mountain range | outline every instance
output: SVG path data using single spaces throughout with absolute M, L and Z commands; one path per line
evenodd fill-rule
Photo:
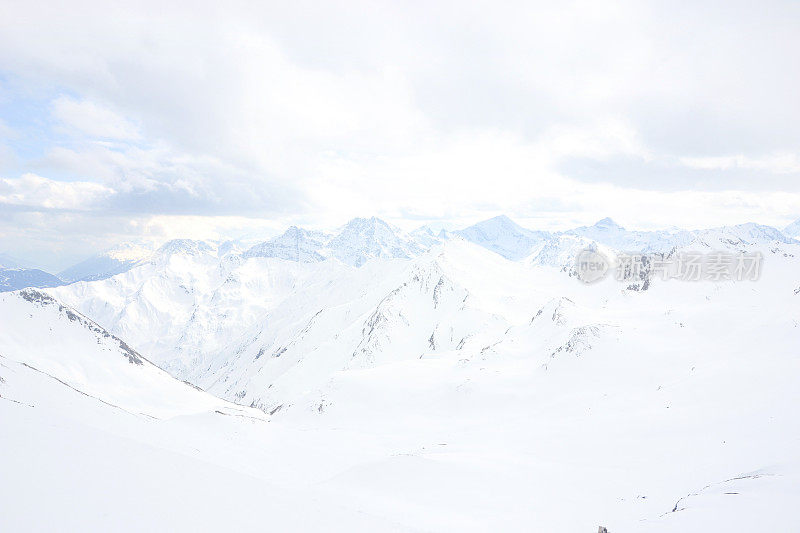
M 116 255 L 122 271 L 96 279 L 89 268 L 74 271 L 86 279 L 58 287 L 12 291 L 0 294 L 0 453 L 15 460 L 4 465 L 3 520 L 14 529 L 46 529 L 56 518 L 63 529 L 212 528 L 370 531 L 493 530 L 596 531 L 599 523 L 614 531 L 795 530 L 800 524 L 790 505 L 800 496 L 800 424 L 797 418 L 800 332 L 800 242 L 774 228 L 753 224 L 689 231 L 629 231 L 610 220 L 564 232 L 532 232 L 502 216 L 453 233 L 424 228 L 407 234 L 378 219 L 356 219 L 330 234 L 293 227 L 274 239 L 250 246 L 180 239 L 151 250 Z M 587 284 L 575 279 L 575 254 L 588 248 L 608 256 L 647 251 L 669 258 L 690 251 L 760 254 L 763 264 L 759 280 L 665 281 L 652 274 Z
M 293 225 L 280 235 L 248 247 L 233 241 L 194 241 L 195 253 L 212 251 L 219 256 L 237 256 L 244 260 L 256 257 L 275 258 L 298 262 L 316 262 L 333 259 L 358 267 L 375 258 L 407 259 L 417 256 L 436 245 L 454 238 L 462 238 L 494 252 L 508 259 L 542 263 L 546 257 L 536 258 L 537 251 L 552 254 L 555 248 L 562 248 L 570 242 L 595 242 L 613 249 L 635 253 L 662 253 L 722 233 L 744 242 L 766 239 L 786 243 L 795 241 L 800 234 L 800 219 L 781 231 L 772 227 L 752 223 L 694 231 L 680 229 L 648 231 L 626 230 L 607 217 L 592 225 L 559 232 L 536 231 L 523 228 L 506 216 L 501 215 L 453 232 L 442 230 L 435 232 L 427 225 L 406 233 L 378 218 L 355 218 L 333 233 L 304 229 Z M 187 246 L 189 241 L 180 238 L 154 250 L 139 244 L 125 243 L 85 260 L 54 275 L 36 269 L 23 267 L 9 256 L 0 254 L 0 292 L 29 287 L 38 288 L 51 287 L 82 281 L 95 281 L 109 278 Z

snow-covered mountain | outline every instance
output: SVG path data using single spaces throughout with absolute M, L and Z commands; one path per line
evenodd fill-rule
M 439 244 L 451 238 L 452 236 L 446 229 L 442 228 L 437 231 L 427 225 L 424 225 L 412 231 L 409 235 L 418 245 L 424 249 L 427 249 L 437 244 Z
M 159 247 L 150 259 L 152 261 L 165 261 L 176 255 L 187 256 L 198 256 L 212 254 L 216 254 L 216 248 L 214 244 L 209 242 L 199 240 L 187 239 L 173 239 Z
M 572 268 L 579 252 L 586 249 L 598 250 L 610 258 L 614 257 L 617 250 L 592 240 L 588 238 L 570 234 L 557 234 L 537 245 L 532 251 L 529 256 L 521 260 L 532 267 L 539 266 L 546 266 L 558 268 L 564 270 Z
M 79 281 L 96 281 L 105 279 L 128 271 L 135 267 L 151 262 L 164 261 L 174 255 L 193 255 L 212 254 L 221 256 L 225 255 L 242 253 L 241 245 L 235 241 L 225 241 L 221 243 L 188 239 L 173 239 L 156 248 L 136 243 L 125 243 L 88 259 L 71 267 L 59 273 L 59 277 L 67 283 L 73 283 Z
M 160 418 L 195 412 L 223 409 L 232 412 L 246 412 L 247 410 L 227 403 L 176 379 L 154 365 L 124 341 L 111 334 L 93 321 L 41 291 L 34 289 L 25 290 L 0 295 L 0 353 L 5 363 L 14 362 L 29 370 L 38 372 L 74 390 L 126 411 Z
M 293 226 L 281 235 L 263 243 L 253 246 L 244 253 L 244 258 L 259 257 L 276 258 L 299 262 L 317 262 L 325 259 L 321 252 L 331 237 L 321 232 L 312 232 Z
M 465 229 L 454 232 L 469 241 L 488 249 L 510 260 L 517 260 L 528 256 L 535 246 L 551 237 L 551 233 L 540 231 L 534 231 L 523 228 L 504 215 L 502 215 L 478 223 Z
M 584 226 L 565 232 L 567 234 L 582 237 L 617 250 L 641 253 L 668 252 L 671 248 L 684 246 L 690 243 L 694 238 L 691 232 L 685 230 L 667 231 L 663 230 L 655 231 L 637 231 L 627 230 L 608 217 L 591 226 Z
M 0 402 L 15 428 L 24 428 L 26 402 L 47 414 L 40 424 L 71 428 L 62 421 L 78 415 L 82 429 L 58 434 L 95 450 L 83 428 L 136 439 L 136 460 L 166 463 L 149 449 L 167 450 L 212 481 L 185 474 L 198 489 L 173 481 L 173 490 L 188 491 L 207 505 L 180 504 L 176 516 L 194 525 L 194 514 L 222 523 L 202 489 L 242 482 L 241 504 L 265 520 L 257 501 L 269 499 L 269 522 L 291 529 L 299 502 L 314 501 L 313 525 L 336 516 L 342 529 L 399 530 L 503 530 L 592 531 L 601 523 L 613 531 L 709 531 L 717 528 L 795 530 L 800 521 L 785 510 L 798 495 L 800 464 L 796 348 L 799 344 L 800 244 L 770 227 L 751 224 L 688 232 L 629 232 L 608 221 L 569 232 L 531 235 L 504 220 L 482 225 L 482 232 L 438 239 L 427 245 L 376 219 L 356 219 L 326 241 L 295 227 L 257 252 L 199 241 L 172 241 L 132 269 L 107 279 L 0 297 L 0 317 L 10 316 L 11 334 L 0 327 L 0 352 L 49 373 L 93 397 L 126 409 L 113 416 L 96 406 L 81 415 L 68 414 L 57 395 L 46 411 L 39 394 L 56 394 L 27 382 L 40 374 L 0 358 L 0 396 L 22 403 Z M 647 277 L 647 288 L 611 277 L 587 286 L 572 277 L 577 253 L 589 247 L 611 258 L 634 247 L 676 255 L 689 250 L 760 253 L 764 269 L 758 281 L 686 282 Z M 121 343 L 142 360 L 149 380 L 179 378 L 168 382 L 202 395 L 186 404 L 168 398 L 166 409 L 138 379 Z M 239 506 L 226 499 L 220 509 L 233 512 L 246 531 L 259 527 L 235 511 Z M 208 395 L 181 383 L 183 379 L 219 398 L 221 415 L 208 408 Z M 99 356 L 117 360 L 109 370 L 92 370 Z M 123 479 L 142 489 L 133 472 L 123 471 Z M 496 251 L 515 257 L 532 242 L 526 256 L 511 261 Z M 15 484 L 25 480 L 22 470 L 14 472 Z
M 410 258 L 420 253 L 422 249 L 417 243 L 398 230 L 379 218 L 355 218 L 349 222 L 328 242 L 327 246 L 330 250 L 330 255 L 349 265 L 360 266 L 370 259 L 377 258 Z
M 66 282 L 102 280 L 127 271 L 139 265 L 176 253 L 207 254 L 247 259 L 255 257 L 276 258 L 299 262 L 317 262 L 333 257 L 347 264 L 359 266 L 374 258 L 411 258 L 454 237 L 461 237 L 512 260 L 527 259 L 543 250 L 549 253 L 570 243 L 597 243 L 611 249 L 637 253 L 665 253 L 696 241 L 737 240 L 752 242 L 767 240 L 783 243 L 792 241 L 790 225 L 784 233 L 772 227 L 750 223 L 704 230 L 689 231 L 680 229 L 649 231 L 627 230 L 608 218 L 599 221 L 595 224 L 560 232 L 535 231 L 523 228 L 505 216 L 497 216 L 456 232 L 436 231 L 425 225 L 407 234 L 376 217 L 353 219 L 334 233 L 308 230 L 293 226 L 277 237 L 249 247 L 235 241 L 216 242 L 179 239 L 168 242 L 156 251 L 140 244 L 129 243 L 118 246 L 61 272 L 58 277 Z M 52 286 L 43 280 L 39 286 Z M 19 268 L 8 264 L 4 268 Z
M 273 429 L 262 412 L 226 402 L 171 377 L 125 343 L 84 316 L 37 290 L 0 294 L 0 439 L 3 474 L 0 496 L 3 502 L 3 531 L 45 531 L 53 529 L 76 531 L 179 531 L 235 528 L 239 531 L 256 531 L 267 525 L 283 530 L 298 529 L 342 531 L 398 529 L 384 518 L 365 515 L 341 498 L 334 503 L 311 489 L 299 489 L 298 476 L 307 484 L 312 478 L 294 467 L 292 480 L 285 465 L 311 452 L 304 460 L 321 476 L 353 465 L 353 460 L 328 457 L 327 468 L 307 445 L 293 453 L 262 454 L 264 443 L 274 439 L 285 442 L 292 432 Z M 323 451 L 335 442 L 327 438 Z
M 719 242 L 731 244 L 738 241 L 743 244 L 755 244 L 767 242 L 789 244 L 797 242 L 795 240 L 773 227 L 754 223 L 747 223 L 737 225 L 720 227 L 707 230 L 700 230 L 693 232 L 698 241 L 702 241 L 711 246 L 718 245 Z
M 311 387 L 320 387 L 337 371 L 417 358 L 427 351 L 460 349 L 490 341 L 510 324 L 508 320 L 479 304 L 469 289 L 481 281 L 471 272 L 461 272 L 458 258 L 466 255 L 477 269 L 485 263 L 502 269 L 506 261 L 480 248 L 462 241 L 455 241 L 409 262 L 373 261 L 357 269 L 350 269 L 334 274 L 317 271 L 314 276 L 279 300 L 238 339 L 215 352 L 208 352 L 201 371 L 187 376 L 208 390 L 243 403 L 257 406 L 269 412 L 294 402 Z
M 515 321 L 494 308 L 472 307 L 485 282 L 476 273 L 499 271 L 517 285 L 530 274 L 546 266 L 570 284 L 575 257 L 582 249 L 596 249 L 611 259 L 620 251 L 583 236 L 565 233 L 542 240 L 518 266 L 462 238 L 450 239 L 413 258 L 342 262 L 329 260 L 297 261 L 297 255 L 280 258 L 257 256 L 252 248 L 239 259 L 221 260 L 211 247 L 200 243 L 176 242 L 162 248 L 161 254 L 170 249 L 169 260 L 154 261 L 103 282 L 78 284 L 54 290 L 54 294 L 126 339 L 175 375 L 191 381 L 226 399 L 259 406 L 268 411 L 290 401 L 318 379 L 324 381 L 331 372 L 374 363 L 395 352 L 418 355 L 432 346 L 454 348 L 484 338 L 474 332 L 495 324 L 489 331 L 510 327 Z M 670 246 L 672 252 L 690 248 L 704 250 L 715 242 L 718 249 L 794 257 L 790 240 L 776 241 L 780 234 L 762 227 L 747 225 L 700 232 L 691 240 L 682 235 L 670 244 L 664 234 L 635 236 L 639 243 L 647 241 L 652 249 Z M 422 323 L 430 315 L 423 334 L 410 332 L 379 335 L 388 324 Z M 509 287 L 500 292 L 516 299 L 533 297 L 537 293 Z M 293 229 L 279 238 L 304 237 L 303 230 Z M 463 316 L 481 317 L 481 328 L 473 324 Z M 415 307 L 397 304 L 410 298 Z M 310 364 L 316 353 L 323 354 L 317 362 Z M 752 241 L 744 241 L 736 235 L 745 235 Z
M 576 255 L 583 249 L 597 249 L 611 259 L 618 253 L 632 250 L 673 252 L 685 249 L 761 250 L 774 255 L 794 242 L 773 228 L 751 224 L 691 232 L 628 232 L 607 219 L 596 225 L 558 234 L 530 233 L 502 216 L 476 225 L 451 239 L 437 240 L 426 253 L 418 242 L 409 244 L 404 235 L 379 219 L 355 219 L 325 242 L 326 235 L 293 227 L 275 239 L 252 247 L 241 255 L 208 242 L 183 240 L 170 241 L 140 265 L 122 274 L 93 283 L 79 283 L 58 289 L 53 293 L 131 343 L 175 375 L 210 388 L 225 398 L 273 408 L 283 400 L 275 386 L 268 396 L 279 400 L 266 400 L 263 392 L 276 376 L 263 365 L 284 369 L 293 358 L 305 357 L 319 345 L 310 346 L 293 337 L 300 335 L 306 339 L 319 328 L 316 338 L 320 343 L 335 331 L 340 339 L 349 331 L 353 336 L 337 350 L 343 354 L 338 360 L 327 346 L 327 362 L 342 367 L 352 363 L 344 357 L 371 343 L 362 335 L 368 316 L 382 317 L 388 312 L 379 306 L 391 291 L 403 292 L 440 272 L 439 259 L 475 246 L 461 234 L 471 236 L 480 248 L 515 256 L 533 244 L 522 264 L 527 270 L 546 266 L 571 277 Z M 459 293 L 470 286 L 451 276 L 441 275 L 435 280 Z M 281 363 L 269 363 L 263 354 L 280 354 Z M 265 380 L 262 386 L 248 383 L 255 372 Z M 424 340 L 437 339 L 429 331 Z
M 171 255 L 170 261 L 152 261 L 110 279 L 89 283 L 78 283 L 55 290 L 54 295 L 92 317 L 174 374 L 230 399 L 271 409 L 286 399 L 278 394 L 281 370 L 321 349 L 324 359 L 307 368 L 325 380 L 328 373 L 346 367 L 368 364 L 387 356 L 390 344 L 401 338 L 405 344 L 395 350 L 413 354 L 435 346 L 467 345 L 483 337 L 469 333 L 471 322 L 447 326 L 442 313 L 458 316 L 483 316 L 483 321 L 501 329 L 509 325 L 490 310 L 473 309 L 469 288 L 482 283 L 473 271 L 462 272 L 460 264 L 471 263 L 480 272 L 482 263 L 505 264 L 503 258 L 457 238 L 414 259 L 374 259 L 356 267 L 333 261 L 309 263 L 253 256 L 240 261 L 219 260 L 213 253 Z M 396 319 L 403 323 L 411 316 L 421 321 L 421 309 L 399 303 L 408 300 L 415 303 L 421 297 L 430 316 L 424 334 L 382 333 L 389 317 L 392 330 Z M 250 383 L 256 374 L 264 382 L 262 386 Z M 297 391 L 308 386 L 310 378 L 304 378 Z M 333 347 L 329 340 L 334 333 L 340 341 Z M 452 259 L 463 255 L 471 259 Z
M 29 287 L 41 288 L 54 287 L 64 284 L 58 277 L 38 269 L 22 268 L 6 268 L 0 267 L 0 292 L 11 291 Z
M 417 255 L 425 249 L 410 236 L 406 236 L 403 232 L 378 218 L 354 218 L 332 235 L 316 231 L 309 231 L 293 226 L 283 234 L 270 240 L 252 247 L 244 254 L 244 258 L 259 257 L 276 258 L 302 262 L 316 262 L 332 257 L 348 265 L 359 266 L 374 258 L 409 258 Z
M 39 269 L 33 268 L 9 254 L 5 253 L 0 253 L 0 292 L 4 292 L 16 290 L 29 287 L 35 287 L 39 288 L 60 286 L 63 282 L 59 278 Z
M 131 243 L 126 243 L 85 260 L 60 272 L 57 276 L 69 284 L 78 281 L 91 281 L 104 279 L 125 272 L 151 256 L 153 250 L 143 246 Z
M 314 494 L 410 529 L 435 529 L 456 524 L 478 531 L 497 525 L 498 515 L 510 531 L 535 521 L 548 531 L 588 530 L 602 524 L 619 531 L 706 531 L 709 523 L 752 527 L 769 515 L 772 529 L 791 529 L 798 522 L 779 508 L 796 495 L 800 472 L 796 443 L 800 430 L 792 406 L 800 400 L 795 383 L 800 316 L 796 313 L 800 244 L 775 244 L 770 231 L 755 234 L 736 228 L 703 233 L 730 238 L 726 249 L 765 253 L 765 273 L 758 282 L 687 282 L 654 280 L 648 291 L 635 293 L 612 278 L 591 286 L 576 282 L 562 268 L 575 258 L 558 254 L 591 244 L 610 253 L 614 250 L 580 236 L 563 234 L 536 249 L 525 261 L 511 261 L 459 237 L 410 259 L 372 259 L 358 268 L 335 260 L 306 263 L 254 256 L 239 263 L 221 261 L 214 253 L 173 255 L 168 262 L 143 265 L 113 279 L 52 289 L 132 340 L 130 345 L 158 347 L 158 363 L 214 394 L 270 414 L 274 436 L 239 428 L 238 457 L 275 477 L 314 479 Z M 293 451 L 313 446 L 314 467 L 302 466 L 310 455 Z M 474 498 L 487 492 L 499 495 L 476 507 Z M 733 234 L 756 236 L 748 244 L 732 238 Z M 564 513 L 565 500 L 583 512 Z M 215 460 L 213 441 L 202 453 Z M 403 490 L 424 482 L 427 491 Z M 124 288 L 127 296 L 110 298 Z

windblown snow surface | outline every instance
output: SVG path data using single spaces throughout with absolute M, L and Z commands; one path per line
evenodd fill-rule
M 0 294 L 0 453 L 3 459 L 0 516 L 4 530 L 512 531 L 595 532 L 600 524 L 615 532 L 800 531 L 800 487 L 800 243 L 754 226 L 657 235 L 652 248 L 762 252 L 764 259 L 759 281 L 682 282 L 652 279 L 647 288 L 611 279 L 587 286 L 570 275 L 575 252 L 591 244 L 612 255 L 621 242 L 642 242 L 648 235 L 629 235 L 608 220 L 601 227 L 571 234 L 506 237 L 487 247 L 494 232 L 482 227 L 479 244 L 460 236 L 436 240 L 428 251 L 363 254 L 349 245 L 345 256 L 296 254 L 295 260 L 251 254 L 219 256 L 200 247 L 178 248 L 105 280 Z M 518 241 L 527 255 L 508 251 Z M 275 244 L 259 250 L 288 250 Z

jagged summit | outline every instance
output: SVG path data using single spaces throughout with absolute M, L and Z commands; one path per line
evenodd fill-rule
M 161 246 L 156 252 L 156 256 L 169 256 L 176 254 L 198 255 L 206 253 L 213 253 L 215 248 L 207 242 L 198 240 L 188 239 L 173 239 Z
M 371 258 L 409 258 L 419 254 L 423 250 L 415 241 L 381 219 L 374 217 L 367 218 L 354 218 L 345 225 L 338 234 L 329 241 L 328 247 L 332 256 L 347 264 L 359 267 Z
M 299 262 L 316 262 L 324 260 L 325 256 L 320 252 L 324 246 L 328 236 L 319 232 L 311 232 L 295 226 L 290 226 L 283 234 L 272 239 L 254 246 L 244 253 L 244 257 L 270 257 Z
M 434 228 L 428 225 L 424 225 L 410 232 L 410 237 L 421 246 L 424 248 L 428 248 L 441 243 L 451 238 L 451 234 L 444 228 L 440 228 L 438 231 Z

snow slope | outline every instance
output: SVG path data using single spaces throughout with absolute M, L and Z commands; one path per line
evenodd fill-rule
M 3 475 L 0 491 L 3 531 L 190 531 L 231 529 L 254 531 L 265 529 L 319 531 L 408 530 L 337 502 L 332 503 L 279 477 L 271 461 L 263 459 L 262 445 L 282 436 L 270 428 L 263 413 L 227 403 L 167 375 L 93 322 L 36 290 L 0 295 L 0 453 Z
M 244 410 L 200 391 L 191 385 L 179 381 L 154 365 L 120 339 L 110 334 L 96 323 L 44 293 L 34 289 L 0 295 L 0 356 L 57 381 L 63 385 L 125 411 L 161 418 L 182 414 L 219 409 L 240 411 Z

